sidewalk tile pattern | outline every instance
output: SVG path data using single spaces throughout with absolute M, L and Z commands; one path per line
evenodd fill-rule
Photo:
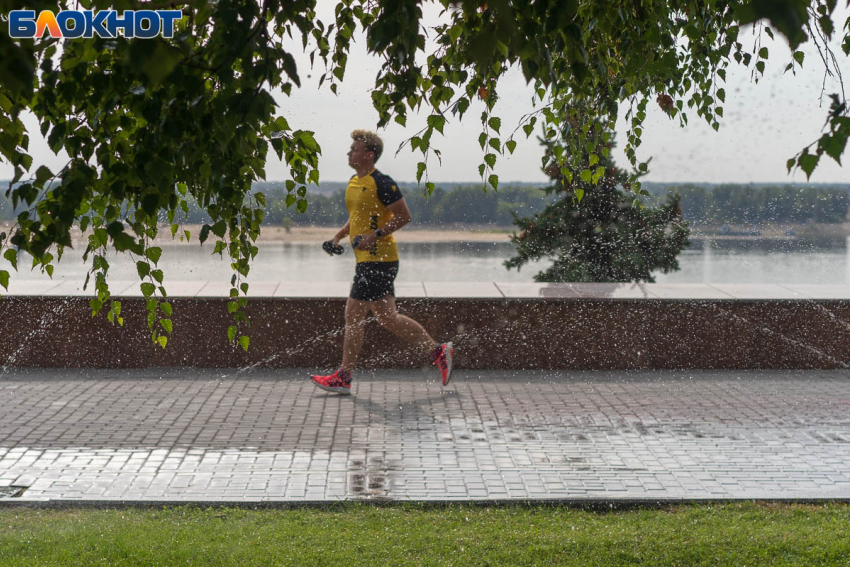
M 768 372 L 496 372 L 457 371 L 450 388 L 442 389 L 433 371 L 378 371 L 355 374 L 354 395 L 345 398 L 317 390 L 307 381 L 308 370 L 5 370 L 0 377 L 0 487 L 27 486 L 21 500 L 210 501 L 315 501 L 349 499 L 424 500 L 694 498 L 850 498 L 850 385 L 846 371 Z

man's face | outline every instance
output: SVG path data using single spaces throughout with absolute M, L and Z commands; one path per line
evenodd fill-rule
M 365 147 L 365 142 L 361 141 L 353 141 L 348 152 L 349 164 L 351 167 L 356 168 L 370 164 L 374 157 L 374 153 L 366 150 Z

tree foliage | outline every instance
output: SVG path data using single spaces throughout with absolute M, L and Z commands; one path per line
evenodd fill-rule
M 637 281 L 654 282 L 652 272 L 660 270 L 665 273 L 678 269 L 677 255 L 688 245 L 689 228 L 681 217 L 679 195 L 668 196 L 666 202 L 654 207 L 633 204 L 634 197 L 621 189 L 629 177 L 608 158 L 612 145 L 612 134 L 603 123 L 592 126 L 605 141 L 603 158 L 597 160 L 587 152 L 577 160 L 571 155 L 570 160 L 587 168 L 602 167 L 605 172 L 597 183 L 580 176 L 567 177 L 560 171 L 551 140 L 540 140 L 547 147 L 546 156 L 550 161 L 545 171 L 553 180 L 548 192 L 560 195 L 559 199 L 531 217 L 515 217 L 515 223 L 523 232 L 510 238 L 517 247 L 516 256 L 504 262 L 506 267 L 519 269 L 530 261 L 553 257 L 552 265 L 534 276 L 535 282 L 626 282 Z M 564 137 L 569 137 L 575 129 L 565 129 Z
M 440 0 L 449 21 L 436 27 L 437 51 L 427 54 L 420 0 L 338 0 L 332 23 L 316 18 L 316 0 L 165 0 L 152 2 L 89 0 L 0 0 L 0 20 L 12 9 L 98 9 L 181 8 L 184 14 L 173 39 L 78 39 L 60 42 L 56 39 L 12 40 L 3 24 L 0 43 L 0 159 L 13 165 L 16 174 L 6 193 L 27 205 L 11 231 L 0 233 L 0 249 L 15 266 L 19 250 L 31 254 L 38 266 L 50 275 L 54 259 L 60 258 L 73 226 L 91 230 L 87 249 L 96 295 L 91 302 L 93 316 L 107 306 L 109 319 L 121 322 L 119 305 L 110 298 L 106 246 L 129 252 L 137 262 L 153 339 L 165 346 L 171 327 L 164 275 L 156 266 L 162 250 L 150 244 L 165 220 L 172 234 L 191 238 L 181 227 L 189 201 L 196 201 L 212 218 L 196 237 L 202 242 L 214 237 L 216 252 L 229 255 L 234 271 L 229 308 L 235 319 L 227 334 L 246 347 L 244 306 L 248 275 L 264 213 L 264 195 L 250 192 L 251 182 L 263 178 L 269 145 L 290 167 L 287 206 L 306 211 L 307 184 L 318 182 L 319 146 L 311 132 L 289 128 L 289 108 L 278 109 L 269 91 L 277 88 L 287 94 L 300 86 L 299 68 L 282 39 L 296 37 L 313 62 L 317 55 L 327 68 L 321 82 L 334 92 L 344 76 L 351 39 L 357 28 L 365 29 L 369 51 L 384 60 L 371 95 L 381 126 L 393 121 L 405 125 L 409 111 L 427 108 L 427 126 L 405 141 L 423 156 L 416 173 L 430 192 L 427 170 L 429 156 L 441 156 L 431 137 L 448 122 L 480 107 L 482 163 L 478 167 L 483 182 L 497 189 L 496 159 L 515 148 L 520 127 L 528 138 L 539 124 L 555 148 L 558 166 L 565 178 L 578 176 L 594 185 L 606 176 L 599 166 L 587 167 L 569 156 L 593 155 L 606 145 L 585 127 L 598 119 L 614 120 L 621 105 L 629 105 L 626 154 L 632 167 L 627 187 L 640 193 L 637 175 L 647 167 L 637 156 L 648 101 L 654 100 L 684 125 L 692 111 L 718 129 L 723 113 L 725 72 L 731 63 L 751 66 L 756 78 L 763 76 L 769 49 L 763 44 L 778 30 L 795 48 L 804 41 L 823 43 L 839 29 L 845 53 L 850 52 L 849 24 L 831 21 L 836 0 L 641 0 L 545 0 L 530 2 L 507 0 Z M 788 162 L 810 174 L 824 153 L 839 161 L 844 151 L 850 125 L 844 93 L 834 97 L 825 134 Z M 519 66 L 534 89 L 534 103 L 541 105 L 512 130 L 493 114 L 501 77 L 511 66 Z M 66 150 L 71 159 L 62 169 L 33 168 L 22 112 L 33 111 L 53 151 Z M 752 48 L 739 38 L 741 25 L 756 22 L 757 36 Z M 577 132 L 558 153 L 559 131 L 576 122 Z M 827 49 L 824 61 L 828 72 L 836 66 Z M 788 64 L 791 70 L 802 64 L 801 51 Z M 10 274 L 0 272 L 0 284 L 5 285 Z

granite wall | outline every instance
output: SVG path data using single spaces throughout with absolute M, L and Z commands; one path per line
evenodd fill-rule
M 689 300 L 552 297 L 548 298 L 428 298 L 398 299 L 399 311 L 419 321 L 439 341 L 454 341 L 456 367 L 470 369 L 709 369 L 782 368 L 786 369 L 843 368 L 850 364 L 850 300 L 753 300 L 731 299 Z M 110 325 L 104 313 L 93 319 L 86 297 L 5 296 L 0 301 L 3 340 L 0 344 L 0 363 L 4 366 L 122 368 L 155 367 L 302 367 L 318 370 L 336 369 L 341 359 L 345 298 L 262 298 L 250 300 L 247 311 L 252 321 L 249 352 L 227 342 L 226 330 L 231 321 L 224 298 L 172 298 L 174 331 L 166 350 L 152 344 L 143 298 L 122 298 L 124 327 Z M 360 368 L 404 368 L 424 366 L 427 359 L 372 321 L 367 324 Z

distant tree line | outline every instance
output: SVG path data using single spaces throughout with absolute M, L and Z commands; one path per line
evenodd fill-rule
M 521 216 L 530 215 L 543 209 L 550 199 L 541 187 L 508 185 L 497 191 L 489 190 L 485 193 L 480 185 L 461 185 L 448 190 L 436 186 L 431 196 L 426 197 L 423 189 L 400 187 L 411 212 L 415 224 L 435 226 L 459 223 L 472 224 L 492 224 L 502 226 L 510 226 L 513 220 L 511 211 Z M 286 207 L 287 194 L 283 183 L 256 184 L 254 190 L 264 192 L 266 199 L 266 212 L 263 225 L 279 226 L 283 224 L 327 226 L 341 226 L 348 220 L 348 214 L 345 205 L 345 190 L 341 189 L 328 193 L 315 192 L 308 194 L 308 206 L 305 213 L 299 213 L 295 206 Z M 210 219 L 205 212 L 193 202 L 189 204 L 188 223 L 205 223 Z M 12 220 L 15 216 L 11 201 L 0 192 L 0 220 Z
M 651 189 L 658 199 L 669 194 L 680 194 L 683 217 L 693 224 L 794 223 L 839 223 L 846 221 L 850 199 L 850 192 L 843 187 L 829 187 L 727 185 L 703 186 L 694 184 L 666 185 L 657 184 Z M 425 197 L 423 189 L 401 186 L 416 225 L 436 226 L 457 224 L 489 224 L 509 227 L 513 221 L 511 210 L 521 217 L 529 217 L 545 208 L 554 198 L 542 188 L 534 186 L 506 185 L 498 191 L 488 190 L 485 194 L 480 185 L 458 185 L 448 189 L 437 186 L 430 197 Z M 343 188 L 329 193 L 313 192 L 308 195 L 309 204 L 306 212 L 301 215 L 294 206 L 287 208 L 285 187 L 282 183 L 256 184 L 255 189 L 265 192 L 267 205 L 264 224 L 279 226 L 284 223 L 295 225 L 339 226 L 347 220 Z M 0 221 L 14 219 L 16 215 L 10 198 L 0 191 Z M 196 204 L 190 204 L 188 223 L 204 223 L 210 219 Z
M 666 192 L 680 194 L 683 217 L 693 224 L 743 224 L 786 223 L 803 224 L 811 222 L 824 223 L 840 223 L 846 221 L 850 199 L 850 192 L 842 188 L 785 186 L 775 186 L 721 185 L 708 188 L 691 184 L 666 187 Z
M 450 191 L 437 186 L 431 195 L 426 197 L 423 189 L 401 187 L 402 192 L 416 224 L 434 226 L 462 223 L 469 224 L 491 224 L 503 226 L 510 226 L 513 219 L 511 211 L 521 215 L 531 214 L 543 209 L 549 200 L 543 190 L 537 187 L 509 186 L 496 192 L 491 189 L 485 193 L 480 185 L 457 186 Z M 339 190 L 327 195 L 315 194 L 310 197 L 307 211 L 303 215 L 296 212 L 293 207 L 286 208 L 284 191 L 266 190 L 267 205 L 266 223 L 279 224 L 288 217 L 297 225 L 340 226 L 348 220 L 348 214 L 345 205 L 345 190 Z

